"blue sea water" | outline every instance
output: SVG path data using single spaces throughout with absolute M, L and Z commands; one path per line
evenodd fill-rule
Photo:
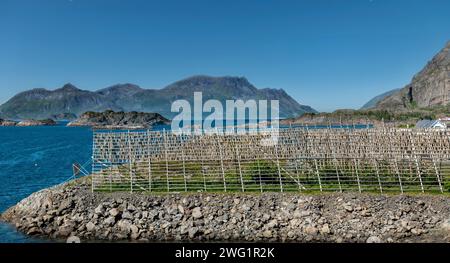
M 65 127 L 64 122 L 59 125 L 52 127 L 0 127 L 0 212 L 4 211 L 32 193 L 39 190 L 64 182 L 72 176 L 72 164 L 75 162 L 83 163 L 87 161 L 91 158 L 92 146 L 92 131 L 90 128 L 76 127 Z M 28 242 L 44 242 L 48 241 L 28 237 L 16 231 L 14 227 L 0 222 L 0 243 L 11 242 L 17 243 Z

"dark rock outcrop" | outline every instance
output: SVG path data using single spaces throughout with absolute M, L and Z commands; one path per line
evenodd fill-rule
M 103 112 L 87 112 L 83 114 L 76 120 L 69 123 L 68 126 L 89 126 L 97 128 L 149 128 L 155 125 L 162 124 L 168 124 L 171 122 L 158 113 L 127 112 L 115 112 L 110 110 Z

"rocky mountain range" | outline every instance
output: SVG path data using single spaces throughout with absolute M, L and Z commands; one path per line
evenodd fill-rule
M 370 108 L 400 111 L 406 111 L 417 108 L 424 108 L 436 106 L 447 105 L 450 103 L 450 40 L 443 49 L 438 54 L 434 56 L 420 72 L 415 75 L 410 83 L 401 89 L 388 92 L 375 97 L 372 101 L 362 107 L 364 108 Z M 376 103 L 372 103 L 374 99 Z
M 90 111 L 101 112 L 107 110 L 131 112 L 153 112 L 158 113 L 170 119 L 178 113 L 171 113 L 171 103 L 178 99 L 185 99 L 192 102 L 194 90 L 203 92 L 203 100 L 214 99 L 222 101 L 229 99 L 254 99 L 279 100 L 281 117 L 291 117 L 300 115 L 307 112 L 316 112 L 312 107 L 301 105 L 281 89 L 272 89 L 268 88 L 258 89 L 254 86 L 244 77 L 224 77 L 194 76 L 171 84 L 162 89 L 145 89 L 133 84 L 120 84 L 96 91 L 82 90 L 69 83 L 56 90 L 34 89 L 19 93 L 4 104 L 0 106 L 0 116 L 6 119 L 40 119 L 51 118 L 55 116 L 79 116 L 85 112 Z

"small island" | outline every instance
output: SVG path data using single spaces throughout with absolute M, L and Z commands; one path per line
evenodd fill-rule
M 17 124 L 17 122 L 9 120 L 0 119 L 0 126 L 16 126 Z
M 157 113 L 131 112 L 115 112 L 111 110 L 108 110 L 104 112 L 94 112 L 90 111 L 83 114 L 77 119 L 71 122 L 67 126 L 75 127 L 82 126 L 87 126 L 95 128 L 108 129 L 144 129 L 153 127 L 155 125 L 166 124 L 170 124 L 170 120 Z
M 20 127 L 39 126 L 53 126 L 57 124 L 54 120 L 50 119 L 40 120 L 32 120 L 34 119 L 18 121 L 10 120 L 6 120 L 0 119 L 0 126 L 15 126 Z
M 18 122 L 16 126 L 24 127 L 33 126 L 53 126 L 57 124 L 54 120 L 50 119 L 46 119 L 44 120 L 23 120 L 19 122 Z

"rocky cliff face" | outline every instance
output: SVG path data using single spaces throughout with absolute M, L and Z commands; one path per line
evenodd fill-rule
M 87 112 L 83 114 L 76 120 L 69 123 L 68 126 L 88 126 L 100 128 L 101 127 L 108 128 L 106 127 L 117 128 L 148 128 L 158 124 L 169 124 L 169 120 L 157 113 L 128 112 L 122 112 L 106 111 L 101 113 L 95 112 Z
M 404 88 L 393 94 L 384 98 L 376 104 L 376 108 L 398 110 L 405 110 L 416 107 L 428 107 L 438 105 L 446 105 L 450 103 L 450 40 L 445 47 L 426 65 L 424 69 L 414 76 L 410 84 L 406 85 Z
M 176 113 L 171 113 L 171 105 L 174 100 L 184 99 L 192 102 L 194 90 L 202 92 L 204 101 L 211 99 L 222 101 L 229 99 L 241 99 L 245 100 L 252 99 L 258 100 L 263 99 L 278 99 L 280 103 L 280 117 L 292 117 L 300 115 L 306 112 L 315 112 L 315 110 L 308 106 L 301 105 L 281 89 L 256 89 L 247 79 L 239 77 L 222 77 L 194 76 L 174 83 L 162 89 L 144 89 L 132 84 L 120 84 L 93 92 L 79 89 L 69 83 L 59 89 L 51 91 L 43 89 L 36 89 L 19 93 L 0 107 L 0 116 L 12 119 L 38 119 L 49 118 L 53 116 L 68 113 L 79 116 L 83 113 L 89 111 L 95 111 L 99 112 L 107 110 L 120 111 L 157 112 L 171 119 Z

